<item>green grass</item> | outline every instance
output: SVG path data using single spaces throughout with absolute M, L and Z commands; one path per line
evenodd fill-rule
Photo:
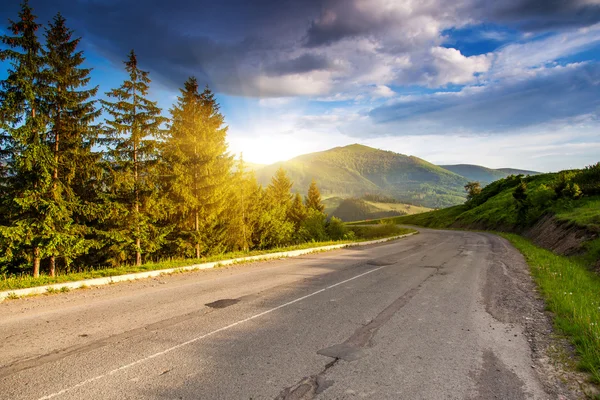
M 409 215 L 421 213 L 432 210 L 429 208 L 407 204 L 399 203 L 387 203 L 379 202 L 365 201 L 366 203 L 371 205 L 376 208 L 383 211 L 397 211 Z
M 247 252 L 233 252 L 197 259 L 186 259 L 144 264 L 138 267 L 130 265 L 113 268 L 97 269 L 91 269 L 87 271 L 61 274 L 54 277 L 45 275 L 35 278 L 29 275 L 15 276 L 4 276 L 0 281 L 0 291 L 13 290 L 89 279 L 122 275 L 141 272 L 184 267 L 196 264 L 220 261 L 244 257 L 264 255 L 278 252 L 289 251 L 339 244 L 351 243 L 399 235 L 415 231 L 397 227 L 397 229 L 391 229 L 383 230 L 375 228 L 355 232 L 358 239 L 354 240 L 311 242 L 267 250 L 258 250 Z M 52 289 L 47 292 L 52 293 L 60 290 Z
M 573 222 L 580 226 L 585 226 L 600 233 L 600 199 L 597 195 L 593 197 L 585 197 L 576 201 L 561 204 L 561 207 L 555 207 L 555 214 L 557 218 L 561 220 Z
M 547 250 L 537 247 L 523 237 L 513 234 L 500 234 L 506 238 L 523 254 L 529 265 L 533 276 L 546 302 L 548 309 L 554 313 L 554 323 L 556 328 L 567 336 L 575 347 L 579 357 L 579 368 L 590 373 L 595 384 L 600 383 L 600 277 L 589 270 L 586 263 L 578 260 L 557 255 Z
M 436 228 L 448 228 L 456 219 L 456 218 L 466 210 L 466 206 L 456 206 L 448 208 L 411 215 L 364 221 L 359 221 L 346 224 L 349 225 L 365 225 L 363 224 L 374 225 L 384 223 L 388 223 L 414 225 Z
M 414 232 L 414 230 L 400 227 L 394 224 L 378 224 L 380 225 L 366 226 L 348 226 L 349 229 L 354 232 L 356 236 L 368 240 L 381 238 L 405 234 L 409 233 Z

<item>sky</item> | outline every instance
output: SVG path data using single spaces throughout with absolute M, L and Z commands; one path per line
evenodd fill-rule
M 100 86 L 100 94 L 120 85 L 125 77 L 122 62 L 134 48 L 142 68 L 149 71 L 152 84 L 151 96 L 167 113 L 187 77 L 194 76 L 214 90 L 229 128 L 228 140 L 231 153 L 243 153 L 245 161 L 264 164 L 289 159 L 298 155 L 356 143 L 416 156 L 437 164 L 472 163 L 494 168 L 509 167 L 545 171 L 579 168 L 600 161 L 600 0 L 218 0 L 29 0 L 40 22 L 45 23 L 60 11 L 81 38 L 87 66 L 93 67 L 92 84 Z M 8 19 L 17 17 L 20 0 L 7 0 L 0 11 L 0 30 L 7 31 Z

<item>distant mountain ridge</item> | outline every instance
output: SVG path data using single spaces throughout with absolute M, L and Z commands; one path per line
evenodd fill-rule
M 457 164 L 455 165 L 438 165 L 441 167 L 464 177 L 471 181 L 477 181 L 484 185 L 511 175 L 517 175 L 521 174 L 526 175 L 537 175 L 541 172 L 507 168 L 491 169 L 483 166 L 468 164 Z
M 433 208 L 445 207 L 463 203 L 465 199 L 464 185 L 469 181 L 479 181 L 482 186 L 512 174 L 535 175 L 539 172 L 508 168 L 494 169 L 472 164 L 444 165 L 438 166 L 416 157 L 373 148 L 358 144 L 353 144 L 347 146 L 334 148 L 324 151 L 301 155 L 290 160 L 276 163 L 256 169 L 256 174 L 260 183 L 267 186 L 278 167 L 284 167 L 294 184 L 293 190 L 305 194 L 312 179 L 316 180 L 324 198 L 337 197 L 336 207 L 342 199 L 353 197 L 362 197 L 367 194 L 390 196 L 405 203 Z
M 305 193 L 312 179 L 315 179 L 324 197 L 338 196 L 343 198 L 364 196 L 366 194 L 379 194 L 393 197 L 404 202 L 431 207 L 443 207 L 464 202 L 464 187 L 468 179 L 417 157 L 405 155 L 356 144 L 324 151 L 302 155 L 287 161 L 273 164 L 258 170 L 257 175 L 259 182 L 266 185 L 279 167 L 284 167 L 294 184 L 293 190 Z

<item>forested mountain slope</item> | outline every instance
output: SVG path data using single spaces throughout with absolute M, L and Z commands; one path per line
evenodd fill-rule
M 294 190 L 304 191 L 312 179 L 317 180 L 323 196 L 361 197 L 367 194 L 380 194 L 390 196 L 404 202 L 431 207 L 444 207 L 464 202 L 464 185 L 468 179 L 419 158 L 354 144 L 321 152 L 306 154 L 287 161 L 273 164 L 257 171 L 257 179 L 263 184 L 267 183 L 279 167 L 284 167 L 294 184 Z

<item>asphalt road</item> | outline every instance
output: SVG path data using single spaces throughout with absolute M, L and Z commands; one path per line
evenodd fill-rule
M 559 398 L 551 379 L 544 379 L 539 359 L 532 351 L 531 321 L 542 320 L 523 258 L 504 239 L 481 233 L 424 230 L 418 235 L 388 243 L 194 273 L 188 273 L 61 294 L 9 301 L 0 304 L 0 399 L 12 399 L 442 399 L 542 399 Z

